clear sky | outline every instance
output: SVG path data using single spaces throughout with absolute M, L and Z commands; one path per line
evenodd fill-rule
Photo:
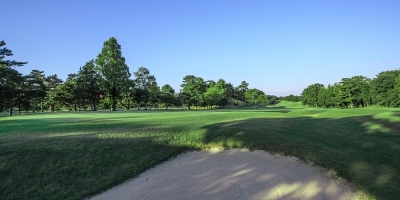
M 299 1 L 291 0 L 168 0 L 114 1 L 86 0 L 34 0 L 1 1 L 1 24 L 0 39 L 5 41 L 14 54 L 10 59 L 30 62 L 23 67 L 17 68 L 21 73 L 27 74 L 33 69 L 44 70 L 46 75 L 56 74 L 64 80 L 69 73 L 77 73 L 80 67 L 100 53 L 104 42 L 114 36 L 122 46 L 122 53 L 132 74 L 141 66 L 147 67 L 156 78 L 159 85 L 169 84 L 178 91 L 185 75 L 193 75 L 201 77 L 205 80 L 218 80 L 220 77 L 236 86 L 244 79 L 248 82 L 250 88 L 258 88 L 269 94 L 278 95 L 300 94 L 304 88 L 313 83 L 327 84 L 337 82 L 342 78 L 361 75 L 373 78 L 380 72 L 400 68 L 400 0 L 366 0 Z

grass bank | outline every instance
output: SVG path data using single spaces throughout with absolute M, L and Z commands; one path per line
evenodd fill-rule
M 395 109 L 372 108 L 358 109 L 319 109 L 305 108 L 297 105 L 291 106 L 280 105 L 263 109 L 243 110 L 238 109 L 232 110 L 226 109 L 207 111 L 199 111 L 178 110 L 98 112 L 62 112 L 0 118 L 0 199 L 80 199 L 96 194 L 139 174 L 149 168 L 187 150 L 210 148 L 214 147 L 260 149 L 270 152 L 296 156 L 302 160 L 324 167 L 350 181 L 373 199 L 397 199 L 400 195 L 400 112 Z

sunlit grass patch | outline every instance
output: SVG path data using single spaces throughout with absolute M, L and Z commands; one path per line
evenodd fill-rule
M 363 126 L 365 126 L 367 130 L 367 133 L 379 133 L 377 132 L 390 133 L 392 130 L 389 128 L 388 128 L 381 124 L 372 122 L 367 122 L 363 123 Z

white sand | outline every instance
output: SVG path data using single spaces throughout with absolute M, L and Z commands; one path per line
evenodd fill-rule
M 294 157 L 273 156 L 263 151 L 251 151 L 235 149 L 219 151 L 214 149 L 212 150 L 186 153 L 146 171 L 139 176 L 92 198 L 93 200 L 144 199 L 185 199 L 218 200 L 225 199 L 229 200 L 238 199 L 345 199 L 355 199 L 359 196 L 347 185 L 333 180 L 320 168 L 307 165 L 300 162 Z

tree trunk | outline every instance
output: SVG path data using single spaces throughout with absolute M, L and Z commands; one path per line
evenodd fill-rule
M 112 111 L 116 111 L 117 110 L 116 107 L 116 96 L 114 93 L 112 96 Z
M 13 106 L 12 101 L 10 107 L 9 112 L 9 116 L 12 116 L 13 114 Z
M 19 103 L 18 106 L 19 115 L 21 115 L 21 103 Z
M 96 100 L 93 100 L 93 111 L 97 111 L 97 109 Z
M 34 99 L 33 102 L 33 113 L 36 113 L 36 103 Z
M 116 94 L 117 92 L 115 91 L 115 87 L 112 92 L 111 99 L 111 107 L 113 107 L 109 109 L 112 111 L 117 111 L 117 98 L 116 100 L 117 96 L 116 98 L 117 94 Z

